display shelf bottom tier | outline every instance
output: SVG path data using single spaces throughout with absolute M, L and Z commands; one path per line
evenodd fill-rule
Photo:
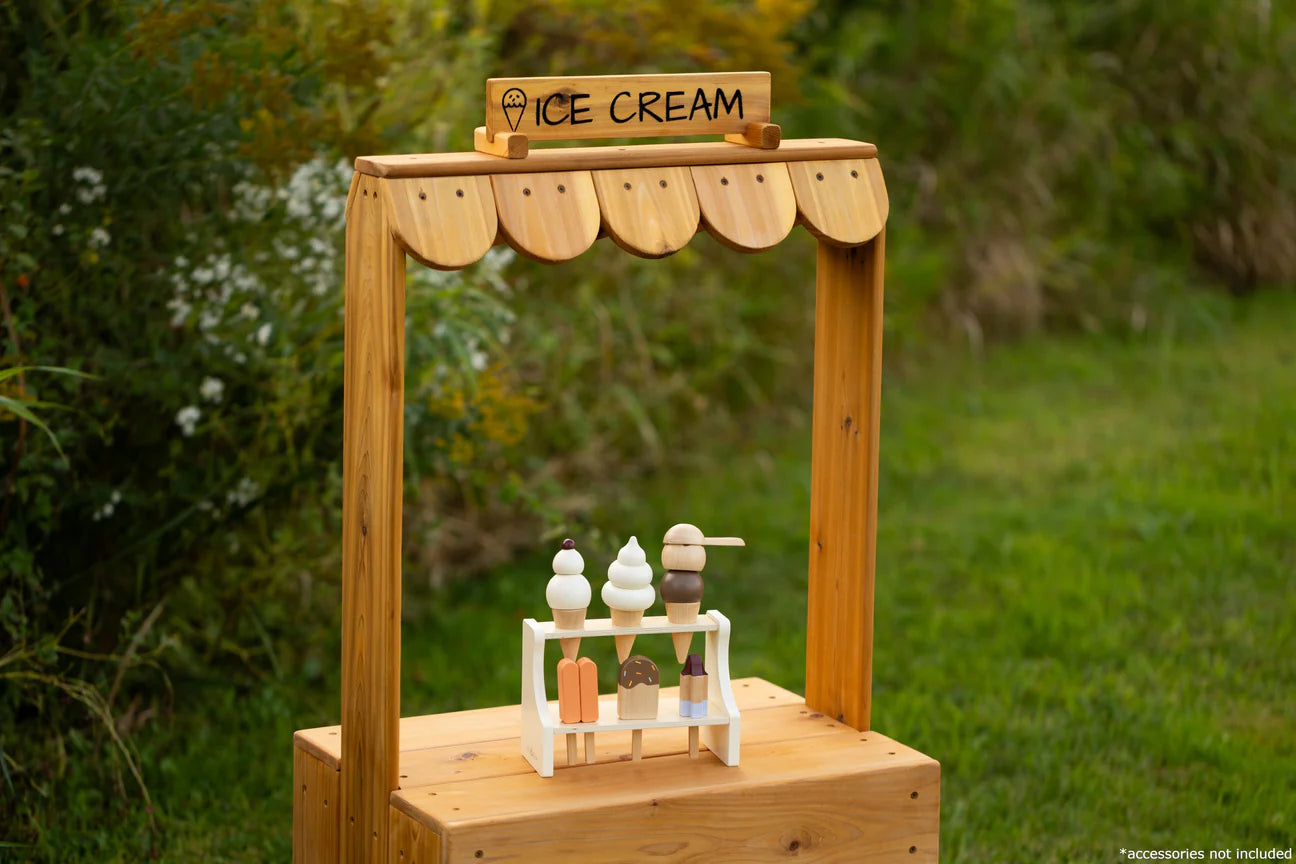
M 726 767 L 709 752 L 690 760 L 687 737 L 677 728 L 647 728 L 642 734 L 642 761 L 631 762 L 631 733 L 617 730 L 598 731 L 596 764 L 567 766 L 565 748 L 557 748 L 555 776 L 540 778 L 519 752 L 521 707 L 509 706 L 401 719 L 400 788 L 390 795 L 391 859 L 411 864 L 498 861 L 785 861 L 790 855 L 821 861 L 935 862 L 938 856 L 940 767 L 936 761 L 875 731 L 860 732 L 808 708 L 801 696 L 757 678 L 734 680 L 733 691 L 742 719 L 742 761 L 738 767 Z M 299 731 L 295 737 L 294 848 L 336 849 L 344 832 L 339 804 L 341 735 L 337 726 Z M 663 688 L 662 697 L 677 697 L 674 688 Z M 311 843 L 308 831 L 323 834 Z

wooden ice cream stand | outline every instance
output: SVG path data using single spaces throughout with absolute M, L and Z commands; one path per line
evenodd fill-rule
M 342 724 L 295 733 L 293 861 L 410 864 L 442 862 L 781 861 L 936 861 L 938 852 L 940 767 L 936 761 L 870 728 L 885 225 L 889 204 L 874 144 L 831 138 L 782 141 L 770 118 L 768 73 L 493 79 L 487 83 L 486 125 L 476 130 L 475 152 L 359 157 L 347 204 L 345 330 Z M 679 250 L 701 229 L 735 251 L 760 252 L 780 243 L 798 222 L 817 238 L 806 697 L 755 677 L 727 681 L 742 722 L 742 758 L 690 757 L 676 730 L 644 728 L 642 761 L 619 760 L 624 743 L 610 740 L 595 762 L 541 776 L 521 753 L 522 710 L 511 706 L 401 719 L 399 709 L 406 254 L 428 267 L 450 270 L 470 266 L 498 242 L 542 263 L 573 260 L 603 236 L 640 258 L 660 258 Z M 723 134 L 725 141 L 531 150 L 533 141 Z

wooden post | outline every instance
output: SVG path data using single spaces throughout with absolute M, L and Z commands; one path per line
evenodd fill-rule
M 818 243 L 812 433 L 812 460 L 806 686 L 806 705 L 862 731 L 870 727 L 876 533 L 885 230 L 865 245 L 843 248 L 822 241 Z
M 398 786 L 402 495 L 404 382 L 405 260 L 393 237 L 376 178 L 357 173 L 354 177 L 347 206 L 345 303 L 342 628 L 342 864 L 371 864 L 388 861 L 389 794 Z

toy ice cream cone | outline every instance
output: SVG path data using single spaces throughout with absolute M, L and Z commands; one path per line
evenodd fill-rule
M 656 596 L 651 586 L 652 568 L 646 561 L 646 555 L 633 535 L 608 568 L 608 581 L 601 590 L 602 599 L 610 608 L 613 625 L 619 627 L 638 627 L 642 622 L 643 613 L 653 602 Z M 629 656 L 636 637 L 633 633 L 614 636 L 619 661 L 624 663 Z
M 700 608 L 700 601 L 689 603 L 666 603 L 667 617 L 672 624 L 691 624 L 696 623 Z M 691 632 L 671 634 L 677 656 L 678 662 L 683 662 L 688 655 L 692 636 Z
M 583 573 L 584 562 L 572 539 L 566 539 L 552 561 L 554 573 L 546 588 L 546 598 L 552 611 L 555 628 L 559 630 L 583 630 L 588 606 L 591 598 L 591 588 Z M 581 641 L 580 637 L 560 639 L 561 650 L 566 659 L 575 660 Z
M 660 589 L 670 622 L 674 624 L 696 624 L 704 588 L 701 572 L 706 563 L 706 545 L 745 545 L 741 538 L 707 538 L 695 525 L 680 523 L 669 529 L 663 539 L 662 562 L 667 571 L 662 579 Z M 688 655 L 692 636 L 691 632 L 672 634 L 678 661 L 682 663 Z

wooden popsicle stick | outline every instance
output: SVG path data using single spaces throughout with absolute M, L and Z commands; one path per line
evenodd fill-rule
M 585 760 L 587 764 L 594 764 L 596 751 L 594 732 L 584 733 L 585 753 Z
M 689 753 L 690 758 L 698 758 L 699 752 L 699 747 L 700 729 L 697 725 L 688 727 Z
M 569 733 L 566 735 L 567 753 L 567 762 L 569 766 L 578 764 L 578 758 L 577 733 Z
M 642 730 L 637 729 L 632 731 L 632 761 L 640 761 L 642 757 Z

